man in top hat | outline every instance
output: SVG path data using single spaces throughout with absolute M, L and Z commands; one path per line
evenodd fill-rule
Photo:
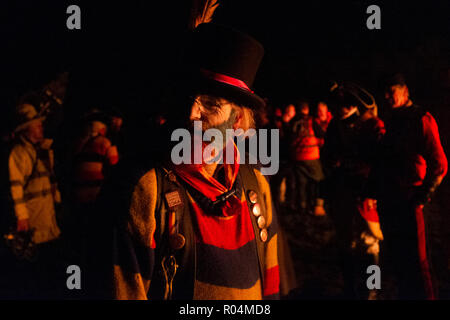
M 119 193 L 125 201 L 124 205 L 110 202 L 111 197 L 105 196 L 108 214 L 114 209 L 119 212 L 113 234 L 115 244 L 112 294 L 118 299 L 269 299 L 279 298 L 280 288 L 286 292 L 290 289 L 280 285 L 279 259 L 276 216 L 272 210 L 272 202 L 268 182 L 262 174 L 248 165 L 238 163 L 241 156 L 232 139 L 224 139 L 223 146 L 231 147 L 231 158 L 218 150 L 222 163 L 216 161 L 208 162 L 175 164 L 170 158 L 151 168 L 142 170 L 133 180 L 128 173 L 124 175 L 129 181 L 129 188 L 122 183 Z M 189 66 L 189 72 L 180 77 L 184 86 L 179 101 L 183 101 L 174 112 L 177 118 L 167 120 L 185 124 L 185 128 L 192 129 L 194 121 L 201 121 L 202 132 L 211 127 L 223 133 L 227 129 L 241 128 L 245 131 L 253 125 L 252 112 L 264 106 L 264 100 L 250 90 L 263 54 L 263 46 L 249 36 L 229 28 L 212 24 L 201 24 L 192 33 L 186 62 Z M 193 158 L 205 149 L 194 150 Z
M 50 263 L 55 257 L 56 240 L 60 237 L 60 230 L 57 223 L 55 212 L 55 204 L 62 202 L 53 169 L 54 163 L 53 152 L 50 148 L 52 140 L 44 139 L 43 118 L 37 112 L 32 104 L 20 104 L 16 110 L 16 120 L 17 125 L 14 132 L 16 139 L 9 155 L 9 168 L 10 188 L 16 220 L 16 231 L 21 232 L 32 232 L 32 242 L 37 243 L 38 263 L 33 270 L 38 273 L 29 273 L 26 282 L 32 282 L 38 285 L 30 289 L 17 284 L 16 289 L 24 294 L 17 297 L 44 297 L 52 292 L 40 291 L 48 289 L 48 282 L 37 280 L 48 275 Z
M 437 125 L 433 116 L 422 107 L 413 103 L 410 97 L 408 87 L 402 74 L 396 74 L 386 82 L 385 95 L 388 104 L 391 108 L 390 115 L 385 118 L 386 133 L 381 146 L 381 151 L 371 180 L 370 197 L 378 200 L 378 206 L 381 226 L 399 278 L 399 298 L 404 299 L 434 299 L 435 295 L 430 272 L 430 264 L 427 257 L 424 213 L 423 209 L 447 172 L 448 162 L 441 143 Z

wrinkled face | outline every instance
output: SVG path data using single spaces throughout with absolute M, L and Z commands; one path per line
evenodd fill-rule
M 395 108 L 403 106 L 408 102 L 409 98 L 409 91 L 406 85 L 395 85 L 388 88 L 385 93 L 385 97 L 389 105 L 393 108 Z
M 25 133 L 26 137 L 33 143 L 37 143 L 43 141 L 44 139 L 44 133 L 42 121 L 35 121 L 31 123 L 30 123 Z
M 222 149 L 225 148 L 233 137 L 227 134 L 227 129 L 235 129 L 238 123 L 237 118 L 237 111 L 234 104 L 224 99 L 206 95 L 197 95 L 191 107 L 190 119 L 190 130 L 193 134 L 194 144 L 201 141 L 203 151 L 209 145 L 214 148 L 208 156 L 203 155 L 203 160 L 210 161 L 214 159 L 219 160 L 217 157 Z M 210 132 L 209 133 L 214 135 L 211 139 L 211 144 L 207 143 L 202 137 L 208 129 L 216 129 L 221 133 L 217 137 L 220 140 L 216 140 L 216 135 Z M 201 132 L 195 124 L 196 121 L 201 121 Z M 199 151 L 194 150 L 194 153 Z
M 212 128 L 223 129 L 232 129 L 235 122 L 235 114 L 233 104 L 225 99 L 221 98 L 216 98 L 205 95 L 198 95 L 195 99 L 191 109 L 190 118 L 191 124 L 195 121 L 202 121 L 202 131 Z
M 328 108 L 327 105 L 324 103 L 320 102 L 318 105 L 318 111 L 317 109 L 319 119 L 322 121 L 328 120 L 327 119 Z

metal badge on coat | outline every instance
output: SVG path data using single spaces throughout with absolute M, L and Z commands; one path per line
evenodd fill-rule
M 266 228 L 263 228 L 260 232 L 260 237 L 261 241 L 266 242 L 268 237 L 268 233 Z
M 251 203 L 254 204 L 257 202 L 258 198 L 258 196 L 256 192 L 252 190 L 249 190 L 248 193 L 248 198 Z
M 257 203 L 256 203 L 251 206 L 251 210 L 254 216 L 257 217 L 261 215 L 261 209 L 259 204 Z
M 165 194 L 165 198 L 169 209 L 172 209 L 179 205 L 181 205 L 183 204 L 180 193 L 178 190 L 174 190 L 176 191 L 169 192 Z
M 169 242 L 172 249 L 177 250 L 178 250 L 184 247 L 185 243 L 185 238 L 182 234 L 178 233 L 176 233 L 169 236 Z

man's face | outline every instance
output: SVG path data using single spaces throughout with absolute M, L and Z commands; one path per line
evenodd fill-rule
M 393 108 L 394 108 L 405 106 L 409 99 L 409 93 L 408 89 L 406 85 L 395 85 L 388 88 L 385 93 L 385 97 L 389 105 Z
M 292 118 L 296 115 L 296 111 L 295 106 L 291 104 L 292 105 L 288 105 L 286 109 L 286 112 L 285 112 L 288 118 Z
M 116 132 L 120 131 L 123 121 L 122 117 L 114 116 L 111 119 L 111 125 L 110 127 L 112 131 Z
M 309 109 L 309 105 L 307 104 L 302 104 L 302 107 L 301 105 L 300 110 L 301 114 L 306 115 L 308 115 L 310 110 Z
M 322 121 L 323 121 L 327 120 L 327 115 L 328 109 L 327 105 L 323 103 L 319 103 L 318 106 L 318 118 Z
M 44 132 L 43 128 L 42 121 L 35 121 L 31 123 L 30 123 L 27 129 L 25 134 L 28 139 L 33 143 L 37 143 L 43 141 L 44 137 Z
M 193 104 L 191 108 L 190 118 L 191 124 L 195 121 L 202 121 L 202 131 L 212 128 L 216 128 L 220 130 L 223 126 L 227 127 L 223 129 L 232 129 L 234 124 L 233 109 L 232 103 L 224 99 L 220 98 L 213 98 L 205 95 L 201 95 L 196 97 Z
M 222 140 L 216 141 L 214 136 L 211 141 L 215 151 L 212 151 L 211 158 L 208 155 L 206 160 L 210 161 L 213 159 L 219 160 L 216 157 L 220 154 L 219 152 L 228 145 L 229 140 L 232 136 L 227 135 L 227 129 L 234 129 L 237 117 L 237 112 L 232 103 L 225 99 L 212 97 L 205 95 L 201 95 L 196 97 L 191 108 L 190 119 L 190 127 L 191 133 L 194 133 L 193 137 L 195 146 L 195 139 L 202 139 L 202 150 L 210 144 L 204 141 L 203 140 L 203 134 L 209 129 L 217 129 L 221 134 Z M 201 121 L 201 128 L 202 136 L 196 134 L 194 123 L 196 121 Z

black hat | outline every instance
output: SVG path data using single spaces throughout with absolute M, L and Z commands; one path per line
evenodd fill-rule
M 406 85 L 406 82 L 404 74 L 400 73 L 396 73 L 392 75 L 389 75 L 385 81 L 385 85 L 388 87 L 395 86 L 393 85 L 398 85 L 402 86 Z
M 192 31 L 185 58 L 191 78 L 190 83 L 191 88 L 199 93 L 210 93 L 227 99 L 239 104 L 252 108 L 260 108 L 265 106 L 264 100 L 253 92 L 251 88 L 264 53 L 264 48 L 260 43 L 248 35 L 228 27 L 210 23 L 200 25 Z
M 105 124 L 108 124 L 110 117 L 103 111 L 97 108 L 93 108 L 91 109 L 90 109 L 82 115 L 82 120 L 86 123 L 90 122 L 97 121 L 101 122 Z
M 348 82 L 343 82 L 339 84 L 335 82 L 330 89 L 330 97 L 329 102 L 335 107 L 356 105 L 360 111 L 366 111 L 364 110 L 374 109 L 376 110 L 377 106 L 374 97 L 370 93 L 360 86 L 354 83 Z

